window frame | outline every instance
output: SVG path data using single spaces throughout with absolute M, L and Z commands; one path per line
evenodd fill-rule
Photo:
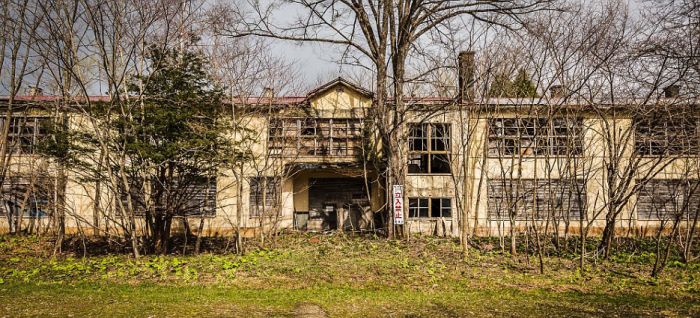
M 639 221 L 653 221 L 672 220 L 675 215 L 679 211 L 666 211 L 666 207 L 670 202 L 672 206 L 684 205 L 687 201 L 687 208 L 680 217 L 685 220 L 694 215 L 695 210 L 700 208 L 700 179 L 650 179 L 652 180 L 638 181 L 644 183 L 638 191 L 635 206 L 636 219 Z M 660 203 L 660 200 L 663 205 L 664 212 L 655 209 L 661 208 L 653 205 Z M 642 209 L 648 207 L 652 209 L 649 211 L 642 211 Z M 676 190 L 672 192 L 666 191 L 672 187 Z
M 511 157 L 521 157 L 528 158 L 545 157 L 554 158 L 570 156 L 579 156 L 583 155 L 584 126 L 583 117 L 579 116 L 572 117 L 566 116 L 545 117 L 539 116 L 526 116 L 524 117 L 492 117 L 488 119 L 488 145 L 486 150 L 488 158 Z M 573 151 L 567 153 L 567 149 L 573 149 Z M 514 123 L 508 126 L 507 123 Z
M 422 123 L 408 123 L 408 136 L 407 141 L 408 145 L 407 164 L 407 175 L 451 175 L 452 171 L 451 162 L 451 158 L 452 142 L 451 138 L 452 134 L 452 126 L 450 123 L 436 122 L 426 122 Z M 433 172 L 433 162 L 439 162 L 438 156 L 445 158 L 445 166 L 449 171 Z M 421 168 L 425 161 L 425 171 L 411 171 L 411 167 L 414 166 Z M 416 131 L 415 127 L 420 127 L 421 136 L 414 136 L 413 132 Z M 440 140 L 445 149 L 434 149 Z M 436 127 L 442 127 L 442 136 L 437 136 L 436 131 L 441 131 Z M 414 165 L 413 162 L 420 162 L 420 165 Z M 415 145 L 420 145 L 420 149 L 416 149 Z
M 634 150 L 636 154 L 642 157 L 677 156 L 692 156 L 700 154 L 700 116 L 690 116 L 684 113 L 675 114 L 662 112 L 656 112 L 643 115 L 638 115 L 633 117 L 634 132 Z M 685 132 L 685 134 L 670 134 L 674 129 L 676 133 L 681 132 Z M 681 118 L 674 119 L 674 115 Z M 692 119 L 689 121 L 683 121 L 686 119 Z M 682 149 L 679 151 L 673 151 L 678 149 Z M 674 136 L 677 138 L 670 138 Z
M 356 158 L 360 153 L 362 134 L 363 120 L 355 118 L 291 117 L 270 118 L 268 125 L 268 136 L 267 151 L 270 156 L 277 157 L 320 158 L 329 157 Z
M 281 186 L 281 181 L 280 177 L 274 176 L 255 176 L 248 178 L 249 185 L 248 206 L 249 218 L 260 218 L 265 216 L 263 212 L 268 212 L 272 209 L 278 208 L 280 204 Z M 260 190 L 260 180 L 264 180 L 266 180 L 264 186 L 266 191 L 265 191 L 264 196 Z M 256 203 L 263 200 L 262 205 Z
M 408 197 L 408 218 L 414 220 L 424 220 L 447 219 L 451 219 L 453 216 L 453 212 L 452 197 Z M 434 216 L 433 212 L 436 207 L 432 204 L 437 201 L 440 206 L 436 208 L 440 211 L 438 216 Z M 423 210 L 427 213 L 426 216 L 421 216 L 421 210 Z M 417 217 L 412 211 L 418 209 Z M 449 210 L 449 215 L 445 215 L 444 210 Z M 443 204 L 447 202 L 447 207 Z M 418 205 L 413 204 L 415 201 Z M 425 202 L 425 206 L 421 204 Z
M 569 212 L 565 215 L 561 214 L 557 216 L 561 218 L 568 217 L 568 221 L 578 221 L 581 217 L 581 212 L 587 213 L 582 206 L 578 206 L 577 195 L 581 195 L 581 202 L 587 202 L 587 192 L 585 179 L 579 178 L 563 178 L 537 179 L 533 178 L 511 179 L 497 178 L 499 179 L 489 179 L 487 183 L 487 220 L 492 221 L 506 221 L 510 220 L 511 205 L 517 204 L 518 210 L 514 221 L 543 221 L 555 212 L 563 212 L 563 209 L 555 209 L 564 204 L 563 198 L 569 198 L 568 203 Z M 517 184 L 517 193 L 511 193 L 512 197 L 508 203 L 509 187 L 512 191 Z M 494 184 L 500 188 L 500 193 L 493 193 L 496 188 Z M 579 192 L 574 184 L 584 190 Z M 568 191 L 563 192 L 565 186 Z
M 5 177 L 5 184 L 1 185 L 2 189 L 2 197 L 0 197 L 0 216 L 5 217 L 17 217 L 16 213 L 20 213 L 23 219 L 36 219 L 49 218 L 54 208 L 54 203 L 51 196 L 51 188 L 56 179 L 46 175 L 33 176 L 21 175 L 15 175 Z M 28 201 L 23 211 L 15 210 L 10 216 L 10 202 L 16 203 L 23 200 L 25 195 L 28 195 Z M 14 205 L 17 209 L 20 205 Z
M 34 115 L 20 114 L 11 118 L 10 119 L 10 129 L 6 141 L 10 147 L 9 148 L 13 153 L 23 155 L 30 155 L 35 153 L 36 147 L 40 141 L 49 136 L 47 131 L 49 123 L 52 117 L 48 115 Z M 5 122 L 6 118 L 0 118 L 0 129 L 4 129 Z M 29 138 L 29 142 L 25 144 L 26 139 Z M 31 133 L 26 130 L 31 128 Z
M 202 182 L 194 183 L 187 185 L 187 193 L 191 194 L 190 196 L 178 199 L 184 201 L 179 208 L 180 211 L 175 217 L 215 217 L 216 215 L 218 186 L 217 183 L 217 179 L 214 175 L 214 177 L 203 178 Z

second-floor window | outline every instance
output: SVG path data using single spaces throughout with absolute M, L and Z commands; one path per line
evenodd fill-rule
M 29 154 L 34 152 L 37 144 L 43 140 L 46 137 L 49 118 L 44 116 L 21 116 L 12 117 L 9 121 L 9 133 L 7 137 L 7 143 L 12 151 L 18 153 Z M 4 117 L 0 119 L 0 132 L 4 127 L 6 119 Z
M 489 156 L 550 156 L 581 155 L 583 148 L 583 118 L 556 117 L 552 118 L 540 117 L 526 117 L 524 118 L 493 118 L 489 120 L 489 141 L 488 152 Z
M 450 165 L 450 152 L 451 148 L 450 131 L 450 125 L 442 123 L 423 123 L 419 124 L 409 124 L 408 149 L 408 173 L 445 174 L 451 172 Z
M 300 157 L 332 156 L 341 157 L 353 157 L 359 154 L 362 134 L 362 123 L 359 119 L 341 118 L 276 118 L 270 120 L 268 132 L 268 151 L 271 156 Z
M 635 117 L 635 149 L 638 154 L 644 156 L 677 155 L 691 155 L 700 153 L 700 138 L 698 122 L 699 118 L 688 114 L 684 112 L 662 113 L 657 112 Z

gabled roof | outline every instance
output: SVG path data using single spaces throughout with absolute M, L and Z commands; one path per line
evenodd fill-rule
M 321 94 L 339 85 L 341 85 L 349 88 L 366 97 L 372 97 L 372 92 L 363 88 L 362 87 L 351 82 L 341 77 L 335 79 L 312 90 L 307 94 L 307 99 Z

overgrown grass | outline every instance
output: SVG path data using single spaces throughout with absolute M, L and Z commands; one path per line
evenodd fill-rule
M 272 247 L 254 249 L 244 255 L 221 254 L 148 256 L 135 260 L 124 254 L 109 254 L 82 258 L 69 254 L 51 258 L 36 238 L 0 237 L 0 316 L 173 316 L 180 317 L 198 315 L 255 317 L 294 316 L 294 308 L 300 304 L 316 303 L 333 317 L 402 316 L 412 317 L 499 316 L 696 316 L 700 315 L 700 270 L 696 264 L 672 264 L 660 278 L 652 279 L 648 276 L 649 262 L 654 256 L 647 252 L 618 253 L 609 261 L 589 265 L 583 272 L 577 269 L 575 257 L 545 257 L 545 274 L 538 274 L 536 259 L 523 256 L 512 258 L 497 251 L 472 251 L 468 260 L 462 261 L 458 245 L 453 241 L 427 237 L 404 242 L 340 235 L 293 235 L 282 236 Z

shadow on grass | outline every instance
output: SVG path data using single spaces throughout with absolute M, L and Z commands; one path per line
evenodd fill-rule
M 301 304 L 310 303 L 317 304 L 332 317 L 381 317 L 386 316 L 413 317 L 548 317 L 639 316 L 699 316 L 697 300 L 669 295 L 662 296 L 622 292 L 614 295 L 606 293 L 558 292 L 537 289 L 525 291 L 511 288 L 449 291 L 438 290 L 420 291 L 404 289 L 355 289 L 327 286 L 320 286 L 304 289 L 250 289 L 231 287 L 174 286 L 99 284 L 83 284 L 72 286 L 53 284 L 0 284 L 0 316 L 56 316 L 173 317 L 182 317 L 194 315 L 241 317 L 295 317 L 295 309 Z

